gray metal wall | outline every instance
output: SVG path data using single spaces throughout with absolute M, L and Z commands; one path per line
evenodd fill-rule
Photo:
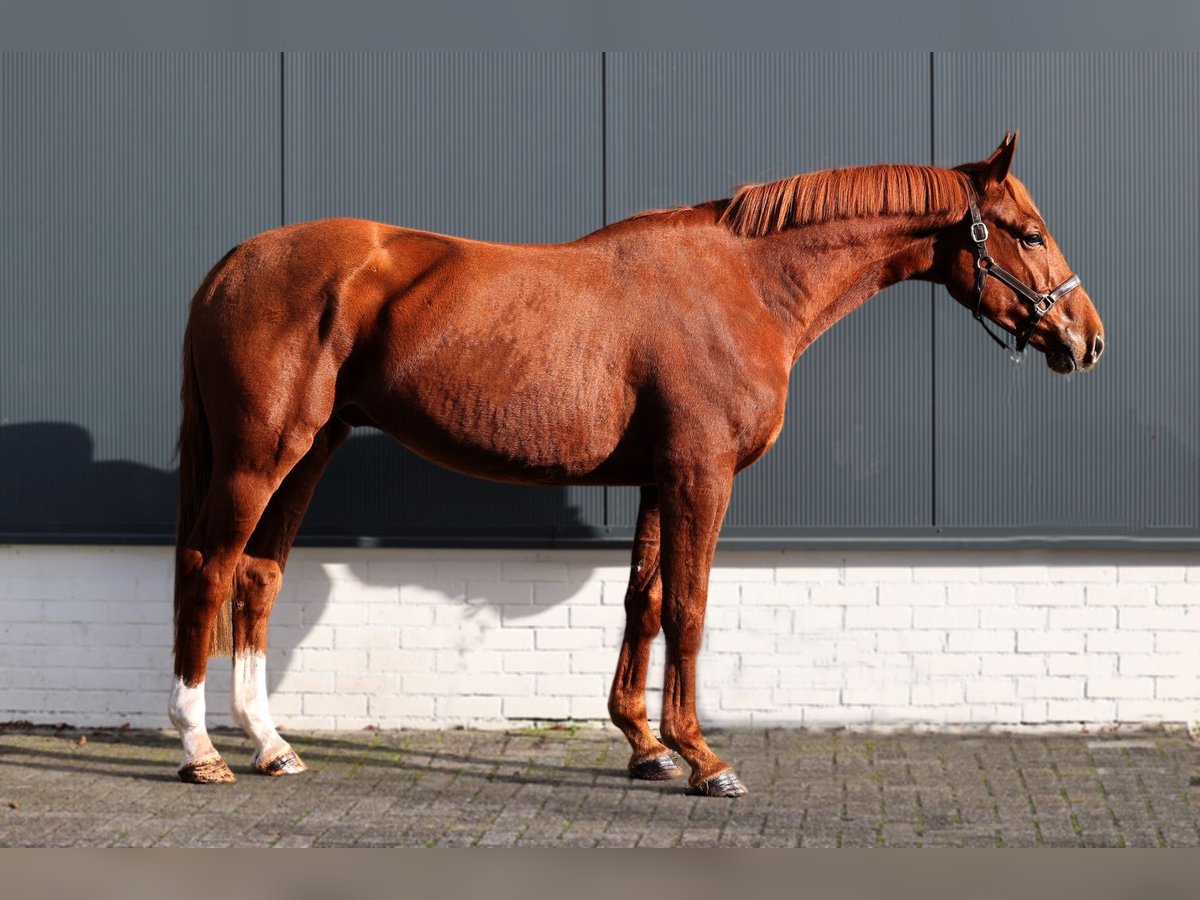
M 934 150 L 938 164 L 954 164 L 986 149 L 1001 124 L 1023 128 L 1014 165 L 1104 319 L 1109 345 L 1096 371 L 1061 382 L 1035 358 L 1016 369 L 975 334 L 979 329 L 949 303 L 937 303 L 935 330 L 936 523 L 947 530 L 994 529 L 1015 533 L 1195 535 L 1200 527 L 1200 363 L 1195 348 L 1200 335 L 1200 299 L 1193 270 L 1197 251 L 1196 213 L 1200 190 L 1200 55 L 1114 54 L 939 54 L 934 61 Z
M 1190 269 L 1200 174 L 1200 59 L 1186 55 L 672 54 L 353 54 L 0 56 L 0 203 L 4 223 L 0 257 L 0 540 L 167 540 L 173 515 L 179 343 L 188 299 L 204 272 L 230 245 L 272 225 L 330 215 L 357 215 L 490 240 L 564 241 L 641 209 L 728 195 L 732 186 L 820 168 L 886 161 L 951 165 L 985 155 L 1011 126 L 1023 129 L 1016 165 L 1107 322 L 1109 350 L 1096 372 L 1063 381 L 1034 358 L 1015 368 L 941 289 L 898 285 L 838 325 L 804 356 L 793 371 L 787 423 L 774 452 L 738 479 L 726 529 L 728 541 L 882 544 L 1048 539 L 1194 541 L 1200 538 L 1200 412 L 1196 405 L 1198 312 Z M 548 544 L 610 540 L 629 534 L 636 504 L 633 490 L 519 488 L 466 479 L 427 464 L 380 435 L 365 430 L 349 440 L 320 487 L 304 529 L 309 542 Z
M 280 224 L 280 87 L 278 54 L 115 54 L 0 54 L 0 525 L 0 537 L 135 534 L 163 536 L 174 530 L 173 454 L 178 418 L 181 338 L 189 299 L 206 270 L 239 239 Z

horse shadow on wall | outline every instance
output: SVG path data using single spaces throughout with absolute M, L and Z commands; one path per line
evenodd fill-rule
M 443 535 L 469 521 L 476 535 L 486 535 L 490 529 L 513 528 L 525 537 L 548 536 L 547 522 L 559 533 L 582 537 L 594 532 L 566 489 L 500 484 L 462 476 L 423 460 L 395 441 L 372 430 L 358 429 L 339 451 L 318 486 L 296 546 L 319 544 L 312 535 L 331 536 L 342 546 L 354 546 L 364 515 L 386 534 L 392 529 L 419 539 L 423 529 Z M 178 473 L 127 461 L 94 459 L 94 441 L 86 429 L 71 423 L 41 422 L 0 426 L 0 532 L 34 543 L 160 543 L 163 535 L 173 534 Z M 289 567 L 270 634 L 270 686 L 273 691 L 313 627 L 320 622 L 335 590 L 335 582 L 320 565 L 303 565 L 303 590 L 296 589 L 297 574 Z M 469 605 L 493 610 L 498 618 L 521 619 L 568 600 L 592 572 L 576 570 L 567 582 L 545 584 L 535 597 L 520 602 L 502 590 L 490 590 L 486 581 L 474 585 Z M 395 584 L 372 572 L 370 551 L 331 549 L 328 556 L 344 561 L 337 583 L 347 575 L 363 584 L 386 587 Z M 170 589 L 161 597 L 144 601 L 163 603 L 164 615 L 145 619 L 162 623 L 162 634 L 154 645 L 170 648 Z M 596 563 L 625 563 L 627 551 L 609 549 Z M 447 580 L 439 577 L 420 587 L 442 591 Z M 415 565 L 404 569 L 418 574 L 434 567 Z M 451 593 L 445 603 L 469 602 Z M 423 550 L 413 549 L 405 557 L 418 560 Z M 370 546 L 374 539 L 369 536 L 358 544 Z M 294 557 L 312 558 L 301 550 Z M 98 607 L 95 622 L 104 621 Z M 622 613 L 614 607 L 614 623 Z

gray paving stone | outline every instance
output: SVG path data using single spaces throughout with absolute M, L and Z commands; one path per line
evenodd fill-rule
M 0 846 L 172 846 L 323 847 L 454 846 L 1009 847 L 1054 846 L 1119 847 L 1200 846 L 1200 787 L 1188 783 L 1200 767 L 1200 753 L 1182 735 L 1148 731 L 1134 737 L 811 733 L 801 730 L 733 730 L 713 735 L 713 745 L 733 763 L 752 793 L 735 801 L 689 797 L 683 780 L 667 783 L 630 782 L 625 774 L 626 749 L 620 736 L 608 730 L 525 730 L 510 732 L 378 732 L 290 735 L 311 768 L 305 777 L 264 779 L 249 769 L 250 746 L 238 733 L 214 736 L 240 778 L 235 786 L 182 786 L 174 776 L 175 737 L 154 731 L 0 730 Z

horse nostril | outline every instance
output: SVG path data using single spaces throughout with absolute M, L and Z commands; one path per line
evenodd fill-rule
M 1098 334 L 1093 340 L 1091 350 L 1091 354 L 1093 361 L 1098 360 L 1104 349 L 1104 343 L 1103 338 Z

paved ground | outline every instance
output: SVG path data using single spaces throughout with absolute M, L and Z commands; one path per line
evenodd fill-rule
M 683 783 L 630 783 L 624 775 L 626 745 L 614 732 L 596 730 L 496 732 L 372 732 L 290 736 L 313 771 L 297 778 L 267 779 L 248 770 L 248 743 L 230 732 L 215 737 L 240 779 L 235 785 L 200 788 L 179 784 L 173 773 L 179 747 L 174 737 L 161 732 L 12 730 L 0 731 L 0 846 L 460 846 L 464 845 L 741 846 L 1200 846 L 1200 788 L 1188 786 L 1200 753 L 1181 735 L 1138 733 L 1119 736 L 1025 736 L 872 735 L 781 730 L 713 733 L 712 744 L 736 765 L 751 794 L 735 801 L 686 796 Z

